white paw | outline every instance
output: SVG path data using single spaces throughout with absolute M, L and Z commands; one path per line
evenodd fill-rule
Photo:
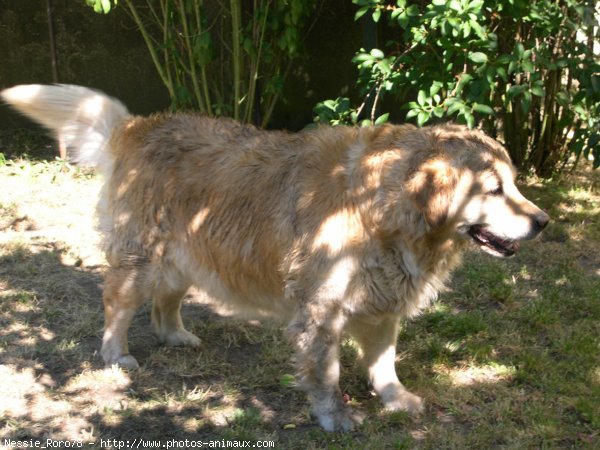
M 323 412 L 315 412 L 313 413 L 316 417 L 320 425 L 325 431 L 332 432 L 347 432 L 352 430 L 363 422 L 365 415 L 362 413 L 357 411 L 350 407 L 343 405 L 333 411 Z
M 160 336 L 160 341 L 170 346 L 175 346 L 198 347 L 201 345 L 201 340 L 196 336 L 190 332 L 186 330 L 177 330 L 170 333 Z
M 119 357 L 112 359 L 105 359 L 105 367 L 109 368 L 116 365 L 117 366 L 124 369 L 134 370 L 139 368 L 139 365 L 136 359 L 132 356 L 128 354 L 129 355 L 123 355 Z
M 424 408 L 424 402 L 422 398 L 406 390 L 402 389 L 403 390 L 397 390 L 394 395 L 387 399 L 382 399 L 384 406 L 387 411 L 405 411 L 412 414 L 417 414 L 422 412 Z

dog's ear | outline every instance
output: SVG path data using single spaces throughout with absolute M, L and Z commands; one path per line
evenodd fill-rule
M 424 162 L 414 173 L 407 186 L 407 190 L 410 196 L 417 207 L 422 213 L 426 223 L 433 229 L 439 228 L 445 224 L 448 219 L 449 211 L 453 196 L 454 191 L 457 185 L 457 174 L 455 170 L 447 160 L 440 158 L 436 158 Z

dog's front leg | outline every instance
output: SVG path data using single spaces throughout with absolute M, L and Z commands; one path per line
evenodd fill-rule
M 304 304 L 288 328 L 289 335 L 296 348 L 296 363 L 298 367 L 298 380 L 302 388 L 307 392 L 312 413 L 326 431 L 349 431 L 362 422 L 363 416 L 344 404 L 339 386 L 339 374 L 340 370 L 339 355 L 339 345 L 341 332 L 344 326 L 345 318 L 340 308 L 332 308 L 329 303 Z
M 349 320 L 347 329 L 360 346 L 362 354 L 362 363 L 366 367 L 370 381 L 375 391 L 380 397 L 385 408 L 390 411 L 406 411 L 412 413 L 420 413 L 423 409 L 423 400 L 418 396 L 408 391 L 398 379 L 395 368 L 397 331 L 398 331 L 398 317 L 391 315 L 376 321 L 362 320 L 355 317 Z

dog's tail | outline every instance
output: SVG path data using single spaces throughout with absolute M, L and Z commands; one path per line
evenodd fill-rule
M 113 159 L 109 144 L 114 128 L 129 117 L 129 113 L 122 103 L 100 92 L 74 85 L 20 85 L 0 91 L 2 99 L 22 113 L 52 131 L 64 141 L 71 154 L 72 159 L 77 163 L 96 167 L 108 176 L 112 171 Z

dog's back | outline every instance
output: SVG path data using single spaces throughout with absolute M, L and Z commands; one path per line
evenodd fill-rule
M 269 296 L 269 305 L 275 297 L 282 297 L 283 282 L 280 269 L 285 250 L 290 247 L 294 232 L 295 191 L 292 187 L 296 176 L 293 150 L 285 147 L 292 137 L 284 133 L 269 133 L 225 119 L 216 120 L 191 114 L 167 114 L 143 118 L 133 118 L 121 124 L 114 134 L 111 143 L 117 162 L 107 183 L 100 206 L 100 216 L 104 218 L 107 255 L 111 266 L 118 266 L 133 258 L 140 262 L 147 261 L 162 268 L 163 273 L 173 273 L 207 289 L 214 295 L 232 300 L 243 293 L 247 296 L 244 302 L 260 301 L 254 297 Z

